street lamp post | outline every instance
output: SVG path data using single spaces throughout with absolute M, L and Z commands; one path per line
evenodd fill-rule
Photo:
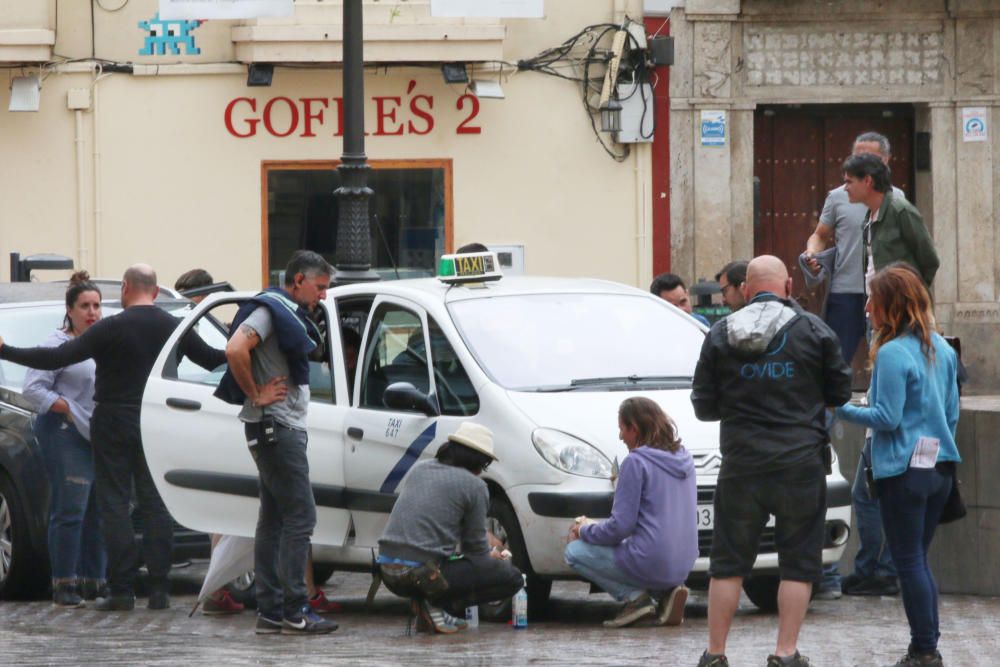
M 364 144 L 363 17 L 362 0 L 343 0 L 343 96 L 344 114 L 343 150 L 338 170 L 341 185 L 334 193 L 338 200 L 339 219 L 336 243 L 334 284 L 345 284 L 380 280 L 379 275 L 371 270 L 371 254 L 369 216 L 369 202 L 374 192 L 368 186 L 368 167 Z

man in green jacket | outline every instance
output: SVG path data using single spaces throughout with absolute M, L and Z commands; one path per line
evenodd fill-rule
M 918 210 L 904 198 L 894 196 L 892 192 L 889 169 L 878 157 L 868 154 L 850 156 L 843 164 L 845 188 L 851 203 L 863 203 L 868 209 L 864 223 L 864 259 L 866 286 L 875 272 L 895 262 L 905 262 L 916 269 L 927 286 L 930 287 L 940 263 L 932 241 Z

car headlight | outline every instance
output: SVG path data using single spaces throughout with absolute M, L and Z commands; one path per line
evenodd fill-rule
M 594 446 L 580 439 L 561 431 L 547 428 L 538 428 L 533 431 L 531 437 L 533 445 L 546 462 L 558 469 L 571 474 L 589 477 L 610 478 L 612 471 L 611 462 Z

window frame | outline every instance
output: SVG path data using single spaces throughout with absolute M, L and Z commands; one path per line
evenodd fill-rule
M 334 170 L 341 164 L 341 160 L 262 160 L 261 168 L 261 285 L 269 285 L 268 259 L 269 255 L 269 232 L 268 177 L 271 170 L 288 171 Z M 368 165 L 373 169 L 441 169 L 444 173 L 444 190 L 445 212 L 444 218 L 445 252 L 450 254 L 454 248 L 453 230 L 454 226 L 453 160 L 449 158 L 392 159 L 368 160 Z

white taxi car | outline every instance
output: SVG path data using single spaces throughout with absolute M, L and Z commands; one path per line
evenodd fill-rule
M 713 522 L 712 499 L 719 463 L 718 424 L 697 421 L 689 398 L 691 379 L 706 330 L 688 315 L 644 291 L 602 280 L 503 276 L 491 271 L 495 258 L 485 254 L 476 263 L 444 257 L 440 279 L 403 280 L 333 288 L 320 306 L 327 322 L 329 363 L 312 362 L 308 455 L 318 515 L 313 557 L 342 569 L 368 569 L 401 482 L 416 461 L 429 456 L 466 419 L 483 423 L 494 432 L 498 460 L 483 476 L 491 491 L 490 521 L 529 578 L 529 597 L 535 609 L 548 598 L 552 580 L 574 576 L 562 557 L 568 525 L 574 516 L 608 517 L 613 500 L 612 476 L 627 450 L 618 438 L 617 409 L 622 400 L 636 392 L 656 400 L 677 423 L 684 445 L 693 453 L 698 472 L 700 554 L 690 583 L 704 583 Z M 212 396 L 222 372 L 209 373 L 178 355 L 178 340 L 193 328 L 212 346 L 225 347 L 225 323 L 249 292 L 210 295 L 184 320 L 164 348 L 147 383 L 142 406 L 142 432 L 149 468 L 171 513 L 182 525 L 207 532 L 253 536 L 258 512 L 257 475 L 236 416 L 239 409 Z M 848 485 L 836 468 L 828 479 L 826 563 L 838 561 L 849 533 L 850 505 Z M 765 532 L 754 576 L 746 580 L 747 594 L 761 608 L 775 609 L 777 585 L 773 532 Z M 360 342 L 355 369 L 343 350 Z

